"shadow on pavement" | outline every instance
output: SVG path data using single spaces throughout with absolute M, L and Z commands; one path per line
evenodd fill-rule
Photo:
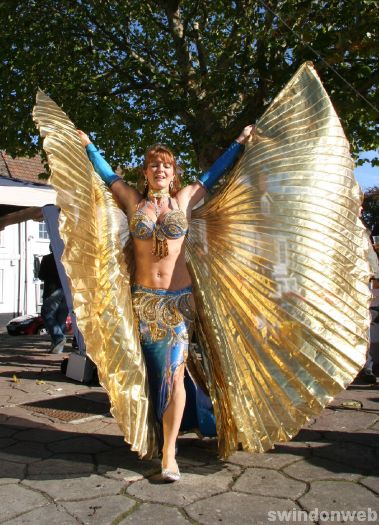
M 307 463 L 318 466 L 322 466 L 331 472 L 338 473 L 347 473 L 364 475 L 368 475 L 378 471 L 379 467 L 379 444 L 377 441 L 377 434 L 364 431 L 350 432 L 326 430 L 317 430 L 317 432 L 309 429 L 302 429 L 296 437 L 288 444 L 284 443 L 276 445 L 274 454 L 291 454 L 303 457 Z M 299 443 L 298 448 L 295 443 Z
M 27 419 L 12 417 L 10 424 L 3 420 L 0 430 L 0 468 L 3 477 L 20 478 L 20 469 L 11 467 L 26 465 L 24 476 L 29 479 L 57 479 L 57 477 L 82 477 L 96 472 L 100 473 L 128 471 L 145 476 L 150 476 L 159 471 L 159 461 L 143 461 L 125 444 L 122 437 L 98 433 L 94 434 L 59 430 L 44 424 L 31 426 Z M 370 446 L 373 442 L 373 434 L 356 432 L 353 442 L 350 433 L 326 431 L 315 441 L 315 432 L 305 429 L 291 442 L 276 445 L 275 450 L 267 453 L 274 455 L 287 454 L 303 457 L 305 462 L 321 467 L 334 473 L 347 473 L 369 475 L 379 468 L 378 446 Z M 218 460 L 216 440 L 203 441 L 181 437 L 179 441 L 178 462 L 183 472 L 198 472 L 198 466 L 208 466 L 207 473 L 222 470 L 224 463 Z M 305 446 L 308 436 L 311 440 L 309 447 Z
M 51 369 L 51 361 L 47 370 L 40 366 L 35 370 L 20 370 L 18 369 L 0 373 L 0 377 L 12 379 L 15 374 L 18 380 L 42 380 L 48 382 L 61 382 L 73 384 L 77 384 L 77 381 L 73 380 L 62 374 L 60 367 L 60 362 L 57 362 L 57 369 Z
M 160 460 L 140 460 L 135 452 L 132 452 L 121 436 L 110 435 L 98 433 L 94 434 L 81 432 L 59 430 L 45 424 L 38 424 L 34 421 L 32 427 L 29 420 L 11 415 L 9 423 L 3 415 L 0 420 L 0 469 L 3 478 L 26 479 L 55 479 L 67 477 L 71 478 L 88 476 L 94 473 L 106 474 L 118 472 L 121 477 L 124 471 L 126 476 L 131 473 L 149 477 L 160 472 Z M 196 472 L 196 465 L 191 465 L 191 458 L 196 457 L 195 463 L 210 465 L 206 473 L 210 473 L 223 469 L 223 463 L 217 459 L 217 446 L 214 439 L 209 441 L 206 446 L 196 446 L 193 439 L 179 439 L 178 462 L 183 472 Z

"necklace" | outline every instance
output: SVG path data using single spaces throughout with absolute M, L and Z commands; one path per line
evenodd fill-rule
M 169 191 L 165 190 L 155 190 L 149 189 L 147 197 L 147 200 L 153 204 L 157 220 L 161 212 L 161 210 L 163 206 L 168 200 L 170 197 Z M 160 200 L 159 204 L 157 201 L 152 201 L 151 197 L 155 197 L 155 199 L 159 199 Z
M 157 190 L 149 189 L 148 193 L 148 197 L 152 197 L 159 198 L 166 197 L 167 199 L 170 195 L 170 193 L 166 190 Z

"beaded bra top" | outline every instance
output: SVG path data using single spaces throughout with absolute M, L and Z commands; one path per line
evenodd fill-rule
M 137 210 L 130 222 L 130 232 L 133 237 L 143 240 L 153 238 L 153 253 L 160 258 L 162 258 L 168 255 L 168 250 L 167 239 L 177 239 L 187 234 L 188 230 L 188 222 L 186 216 L 180 208 L 168 211 L 159 221 L 155 221 L 144 211 L 150 201 L 146 201 L 143 207 Z

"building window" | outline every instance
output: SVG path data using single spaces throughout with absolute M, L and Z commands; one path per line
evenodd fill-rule
M 49 240 L 49 236 L 46 224 L 44 221 L 43 221 L 39 223 L 39 239 Z

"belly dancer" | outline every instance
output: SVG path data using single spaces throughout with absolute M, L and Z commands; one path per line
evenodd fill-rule
M 133 241 L 136 267 L 132 289 L 133 307 L 138 322 L 141 344 L 147 368 L 149 387 L 157 421 L 163 432 L 162 463 L 162 477 L 167 481 L 179 480 L 180 474 L 175 457 L 176 440 L 181 426 L 186 402 L 186 390 L 184 384 L 185 366 L 195 313 L 190 277 L 185 260 L 184 238 L 188 230 L 192 207 L 199 203 L 219 179 L 234 163 L 253 133 L 254 127 L 250 125 L 244 128 L 239 136 L 216 162 L 194 183 L 182 188 L 175 158 L 172 152 L 165 146 L 157 144 L 147 150 L 143 167 L 143 192 L 139 192 L 116 175 L 84 132 L 78 131 L 82 143 L 96 171 L 109 187 L 117 200 L 126 212 Z

